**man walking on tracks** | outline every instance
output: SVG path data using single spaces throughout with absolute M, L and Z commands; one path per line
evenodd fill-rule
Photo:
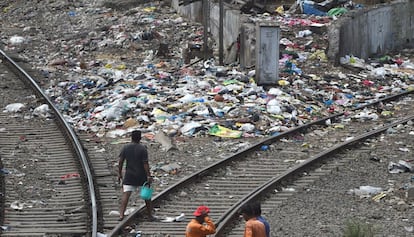
M 205 237 L 208 235 L 213 234 L 217 231 L 215 225 L 211 219 L 208 215 L 210 211 L 208 207 L 206 206 L 199 206 L 193 214 L 196 217 L 190 221 L 187 225 L 186 230 L 186 237 Z
M 148 160 L 148 154 L 147 149 L 144 145 L 140 143 L 141 137 L 141 132 L 136 130 L 131 133 L 131 142 L 123 147 L 121 151 L 119 156 L 118 171 L 118 182 L 122 182 L 122 188 L 123 192 L 121 202 L 120 212 L 120 216 L 119 220 L 123 220 L 125 211 L 130 197 L 133 191 L 137 191 L 139 186 L 141 186 L 146 182 L 150 185 L 152 181 Z M 150 199 L 145 201 L 147 212 L 150 220 L 155 220 L 155 217 L 152 216 L 152 204 Z M 122 175 L 122 171 L 124 162 L 126 162 L 125 173 L 124 178 Z

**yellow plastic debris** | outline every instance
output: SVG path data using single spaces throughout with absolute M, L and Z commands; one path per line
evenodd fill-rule
M 147 7 L 143 9 L 145 12 L 152 12 L 156 10 L 156 7 Z
M 231 138 L 239 138 L 241 137 L 243 133 L 242 131 L 232 130 L 228 128 L 219 125 L 215 125 L 209 130 L 209 134 L 212 135 L 220 137 Z
M 316 50 L 313 54 L 309 56 L 309 59 L 312 60 L 318 60 L 322 62 L 327 62 L 328 60 L 326 55 L 324 51 L 322 50 Z
M 122 70 L 126 69 L 126 65 L 124 64 L 120 64 L 122 65 L 118 65 L 116 68 L 116 69 L 121 70 Z
M 389 116 L 393 115 L 393 112 L 391 111 L 382 111 L 381 114 L 383 116 Z
M 290 84 L 288 81 L 284 80 L 279 80 L 278 83 L 280 86 L 286 86 Z
M 270 115 L 270 116 L 276 119 L 282 120 L 286 119 L 281 115 L 274 114 Z
M 307 76 L 309 76 L 313 79 L 311 80 L 317 81 L 321 80 L 321 77 L 318 76 L 314 74 L 310 74 Z
M 280 14 L 284 14 L 284 10 L 283 6 L 280 6 L 276 8 L 275 12 Z
M 339 129 L 344 129 L 345 126 L 342 124 L 338 124 L 334 126 L 334 128 Z
M 307 143 L 304 143 L 300 146 L 307 148 L 313 147 L 310 145 L 312 144 Z
M 377 202 L 378 202 L 387 195 L 385 194 L 387 193 L 382 192 L 382 193 L 376 195 L 371 199 L 373 200 Z

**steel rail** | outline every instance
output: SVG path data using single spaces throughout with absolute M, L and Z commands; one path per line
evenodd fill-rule
M 330 148 L 323 151 L 306 160 L 302 163 L 295 166 L 270 180 L 253 190 L 243 198 L 241 199 L 230 208 L 228 210 L 217 222 L 217 228 L 215 236 L 218 237 L 224 236 L 225 228 L 227 227 L 226 224 L 231 222 L 233 219 L 237 218 L 240 208 L 245 204 L 275 189 L 275 187 L 280 186 L 282 182 L 288 180 L 302 172 L 304 169 L 308 168 L 318 162 L 322 161 L 330 155 L 350 146 L 351 145 L 362 141 L 382 133 L 388 129 L 397 125 L 406 123 L 411 120 L 414 120 L 414 114 L 393 122 L 380 128 L 375 129 L 371 131 L 364 133 L 346 141 L 335 145 Z
M 77 155 L 80 159 L 83 170 L 86 176 L 88 182 L 89 196 L 91 205 L 92 223 L 91 236 L 96 237 L 97 235 L 98 222 L 97 205 L 97 201 L 95 193 L 95 187 L 92 174 L 89 165 L 87 157 L 84 151 L 82 145 L 77 138 L 76 134 L 71 127 L 66 121 L 63 116 L 55 106 L 49 98 L 43 91 L 33 78 L 24 70 L 2 50 L 0 50 L 1 57 L 5 59 L 17 72 L 21 76 L 25 79 L 24 82 L 31 86 L 38 95 L 42 97 L 57 116 L 57 120 L 63 129 L 67 137 L 70 141 Z
M 280 139 L 287 137 L 292 134 L 305 130 L 315 125 L 326 125 L 326 121 L 333 120 L 346 114 L 346 112 L 341 112 L 314 121 L 288 130 L 277 135 L 263 139 L 263 140 L 258 142 L 247 148 L 241 150 L 217 162 L 212 164 L 201 170 L 183 178 L 179 181 L 158 194 L 151 199 L 155 203 L 158 201 L 162 200 L 177 189 L 181 188 L 195 180 L 202 178 L 206 174 L 215 171 L 223 166 L 235 161 L 250 152 L 259 149 L 263 145 L 267 145 L 275 142 Z M 392 95 L 370 102 L 368 102 L 359 106 L 349 110 L 350 111 L 355 111 L 384 102 L 391 101 L 410 94 L 414 92 L 414 90 L 407 90 L 394 95 Z M 130 214 L 113 229 L 111 231 L 107 236 L 110 237 L 118 234 L 126 223 L 130 223 L 133 218 L 143 213 L 145 209 L 145 205 L 142 205 Z

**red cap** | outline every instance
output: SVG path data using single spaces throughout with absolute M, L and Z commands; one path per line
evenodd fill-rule
M 208 214 L 210 211 L 210 209 L 206 206 L 199 206 L 193 214 L 195 216 L 200 216 L 204 214 Z

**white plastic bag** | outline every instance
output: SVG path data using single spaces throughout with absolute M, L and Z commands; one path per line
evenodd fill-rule
M 20 112 L 25 106 L 24 104 L 20 103 L 14 103 L 10 104 L 5 107 L 5 111 L 3 112 L 8 112 L 12 113 L 13 112 Z

